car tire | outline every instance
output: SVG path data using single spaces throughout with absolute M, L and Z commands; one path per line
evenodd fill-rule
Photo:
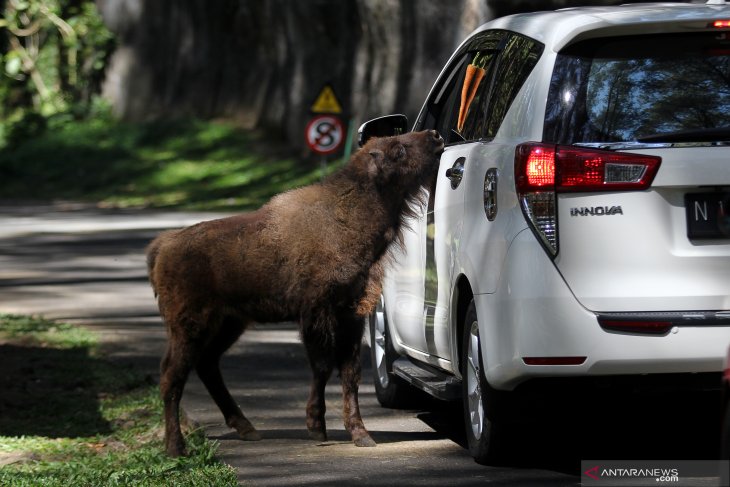
M 727 398 L 730 397 L 730 391 L 726 387 L 723 391 L 723 407 L 721 429 L 722 433 L 721 442 L 721 458 L 724 460 L 730 460 L 730 400 Z
M 377 401 L 384 407 L 391 408 L 406 408 L 412 398 L 413 388 L 400 378 L 393 374 L 393 363 L 399 357 L 392 344 L 382 295 L 375 309 L 369 318 L 371 360 Z
M 508 413 L 508 392 L 495 390 L 488 383 L 485 377 L 481 351 L 482 346 L 480 337 L 475 304 L 472 300 L 465 314 L 461 354 L 463 411 L 466 434 L 469 452 L 478 464 L 493 464 L 499 461 L 504 453 L 499 450 L 505 444 L 503 432 Z

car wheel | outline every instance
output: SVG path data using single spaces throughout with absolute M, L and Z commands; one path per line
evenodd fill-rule
M 481 350 L 481 342 L 475 305 L 473 299 L 466 312 L 464 324 L 461 361 L 462 367 L 462 379 L 463 411 L 467 440 L 470 453 L 477 463 L 484 464 L 494 463 L 500 458 L 499 451 L 501 441 L 504 417 L 505 395 L 510 393 L 498 391 L 490 387 L 485 378 Z
M 723 401 L 722 425 L 721 450 L 721 458 L 724 460 L 730 460 L 730 401 L 724 398 Z M 722 393 L 727 397 L 730 391 L 726 389 Z
M 390 408 L 399 408 L 406 407 L 410 398 L 411 387 L 401 379 L 392 373 L 393 363 L 398 357 L 392 345 L 382 295 L 376 307 L 369 319 L 371 359 L 376 396 L 382 406 Z
M 720 456 L 720 460 L 730 460 L 730 347 L 726 352 L 726 358 L 724 364 L 721 381 L 721 432 L 720 445 L 721 449 Z M 721 485 L 730 485 L 730 471 L 723 469 L 723 474 L 721 477 Z

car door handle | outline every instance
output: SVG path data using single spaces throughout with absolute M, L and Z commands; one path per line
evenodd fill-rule
M 452 167 L 447 169 L 445 174 L 448 179 L 450 179 L 452 189 L 456 189 L 460 184 L 464 174 L 464 168 L 465 158 L 461 157 L 456 160 Z

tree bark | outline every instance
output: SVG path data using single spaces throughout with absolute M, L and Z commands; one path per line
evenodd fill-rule
M 430 88 L 451 53 L 469 32 L 493 16 L 526 9 L 542 9 L 570 5 L 572 0 L 460 0 L 452 3 L 439 0 L 308 0 L 300 3 L 287 0 L 95 0 L 106 22 L 118 38 L 118 47 L 108 71 L 104 91 L 118 115 L 134 121 L 160 117 L 226 117 L 247 126 L 279 131 L 293 148 L 304 148 L 304 130 L 315 98 L 327 83 L 332 86 L 343 107 L 343 122 L 399 112 L 414 120 Z M 593 3 L 617 3 L 621 1 L 597 0 Z

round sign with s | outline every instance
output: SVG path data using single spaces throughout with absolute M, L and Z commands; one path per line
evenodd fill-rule
M 323 155 L 330 154 L 338 150 L 344 141 L 345 133 L 344 126 L 337 116 L 323 115 L 312 118 L 307 125 L 305 129 L 305 136 L 308 147 L 314 152 Z

